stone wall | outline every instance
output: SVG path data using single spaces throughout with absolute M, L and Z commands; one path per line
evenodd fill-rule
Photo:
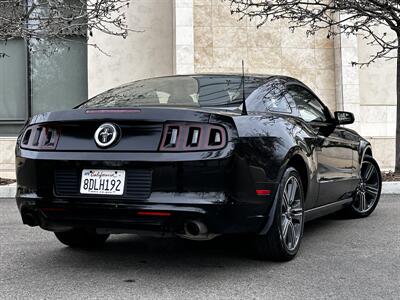
M 124 83 L 144 78 L 157 76 L 170 75 L 174 72 L 174 4 L 173 0 L 134 0 L 128 8 L 127 19 L 129 28 L 139 31 L 140 32 L 130 32 L 127 38 L 117 37 L 112 37 L 98 32 L 94 32 L 94 37 L 90 39 L 89 43 L 96 44 L 108 55 L 103 54 L 93 47 L 88 47 L 88 66 L 89 96 L 93 96 L 103 91 Z
M 307 36 L 305 29 L 298 29 L 294 32 L 290 32 L 287 25 L 281 22 L 271 22 L 257 29 L 257 23 L 246 19 L 238 21 L 238 17 L 230 14 L 230 9 L 226 2 L 222 2 L 218 0 L 193 0 L 194 26 L 194 69 L 196 73 L 219 72 L 241 72 L 241 60 L 245 60 L 246 72 L 250 73 L 271 74 L 281 74 L 296 77 L 312 88 L 330 108 L 336 109 L 335 94 L 334 42 L 326 38 L 326 34 L 321 32 L 314 36 Z
M 360 133 L 372 143 L 374 150 L 374 154 L 378 160 L 382 169 L 389 169 L 393 168 L 395 160 L 395 145 L 396 123 L 396 103 L 397 99 L 396 92 L 396 60 L 379 60 L 367 67 L 363 67 L 358 69 L 360 88 L 360 110 L 361 126 Z M 367 45 L 367 41 L 360 36 L 358 39 L 358 56 L 359 62 L 364 62 L 379 49 Z
M 278 74 L 292 76 L 299 79 L 309 86 L 333 110 L 347 110 L 355 113 L 356 121 L 351 127 L 372 142 L 375 155 L 383 170 L 394 168 L 395 149 L 394 144 L 396 111 L 395 68 L 395 61 L 380 61 L 368 67 L 360 68 L 352 66 L 352 61 L 365 61 L 374 50 L 366 42 L 363 38 L 340 36 L 332 40 L 328 39 L 326 32 L 320 32 L 313 36 L 307 36 L 306 29 L 297 29 L 293 33 L 283 21 L 268 23 L 257 29 L 257 23 L 246 19 L 238 21 L 236 16 L 230 14 L 229 4 L 217 0 L 184 0 L 193 3 L 194 35 L 194 69 L 196 73 L 221 72 L 241 72 L 241 60 L 245 59 L 247 73 Z

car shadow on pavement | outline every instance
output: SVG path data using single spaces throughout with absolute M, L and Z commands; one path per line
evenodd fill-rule
M 170 272 L 174 270 L 181 272 L 193 270 L 210 269 L 223 271 L 232 268 L 254 268 L 261 264 L 252 254 L 251 242 L 247 236 L 221 236 L 209 241 L 204 242 L 184 240 L 179 238 L 162 238 L 146 237 L 124 234 L 122 235 L 112 235 L 105 245 L 99 249 L 77 249 L 65 247 L 60 244 L 58 248 L 43 256 L 37 257 L 36 263 L 43 259 L 51 259 L 56 261 L 58 266 L 68 268 L 72 267 L 81 268 L 95 272 L 104 272 L 108 269 L 115 269 L 126 270 L 139 269 L 143 271 L 156 269 L 160 272 Z M 313 245 L 309 238 L 313 240 L 319 236 L 323 237 L 326 230 L 330 230 L 341 221 L 326 217 L 305 224 L 305 238 L 301 246 L 300 256 L 308 251 Z M 275 266 L 281 264 L 274 262 L 264 261 L 261 266 Z M 288 263 L 296 262 L 296 260 Z

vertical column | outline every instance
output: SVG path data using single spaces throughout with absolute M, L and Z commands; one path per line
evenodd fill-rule
M 194 41 L 193 18 L 193 0 L 175 0 L 174 7 L 174 21 L 175 36 L 174 34 L 175 42 L 175 51 L 174 64 L 175 68 L 174 73 L 177 74 L 185 74 L 194 73 Z
M 355 124 L 347 126 L 355 130 L 360 130 L 360 94 L 359 90 L 360 86 L 359 81 L 359 70 L 357 66 L 352 66 L 352 62 L 358 62 L 358 42 L 357 37 L 352 35 L 348 36 L 342 34 L 335 37 L 334 43 L 335 53 L 335 66 L 336 88 L 336 100 L 337 110 L 344 110 L 354 113 L 355 119 Z M 338 18 L 343 18 L 343 15 L 339 15 Z

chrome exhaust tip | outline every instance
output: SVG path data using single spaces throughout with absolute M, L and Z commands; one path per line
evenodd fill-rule
M 185 222 L 183 226 L 184 234 L 178 234 L 178 236 L 185 239 L 203 241 L 210 240 L 219 235 L 217 234 L 209 233 L 208 230 L 207 226 L 202 222 L 197 220 L 192 220 Z
M 208 230 L 205 224 L 199 221 L 194 220 L 192 221 L 186 222 L 184 225 L 184 231 L 186 235 L 195 237 L 201 235 L 205 235 L 208 231 Z

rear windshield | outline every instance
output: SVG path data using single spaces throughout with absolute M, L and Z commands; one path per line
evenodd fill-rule
M 79 108 L 125 107 L 149 106 L 153 105 L 210 107 L 217 106 L 230 106 L 235 107 L 241 104 L 243 96 L 243 80 L 241 76 L 230 75 L 220 76 L 182 76 L 155 78 L 137 81 L 104 92 L 92 98 L 78 107 Z M 249 95 L 267 80 L 266 78 L 245 77 L 245 98 Z

